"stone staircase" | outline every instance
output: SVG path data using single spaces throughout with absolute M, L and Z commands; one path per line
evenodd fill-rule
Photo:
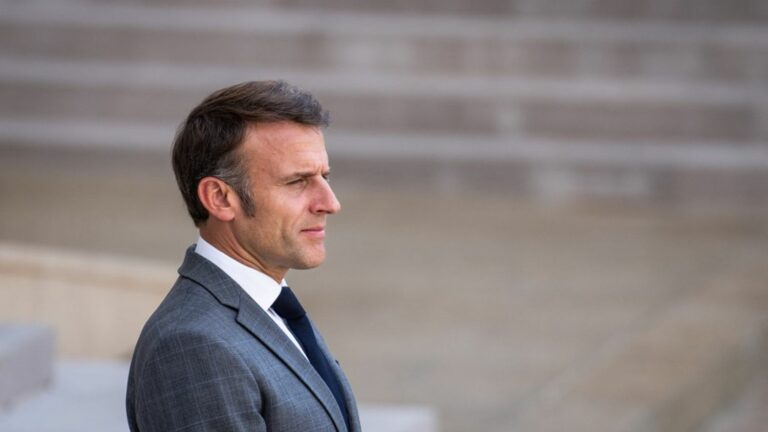
M 56 326 L 60 354 L 124 359 L 143 319 L 162 297 L 189 232 L 167 167 L 146 154 L 166 156 L 175 127 L 191 107 L 214 88 L 249 79 L 283 78 L 317 93 L 336 119 L 327 136 L 337 185 L 347 185 L 338 260 L 323 268 L 326 283 L 314 309 L 329 326 L 349 370 L 377 397 L 437 406 L 442 430 L 459 432 L 483 423 L 492 431 L 692 431 L 763 370 L 766 347 L 765 229 L 761 221 L 741 226 L 684 217 L 667 208 L 661 216 L 608 217 L 594 214 L 520 215 L 520 204 L 503 199 L 513 195 L 553 202 L 586 199 L 725 206 L 765 206 L 768 190 L 768 4 L 760 0 L 619 0 L 615 1 L 273 0 L 257 4 L 244 0 L 0 0 L 0 151 L 3 234 L 23 243 L 55 243 L 95 250 L 117 248 L 119 253 L 151 252 L 174 264 L 130 263 L 143 289 L 113 289 L 121 284 L 139 284 L 125 274 L 126 262 L 17 245 L 0 249 L 0 289 L 15 301 L 0 304 L 3 318 L 35 318 Z M 464 271 L 446 275 L 444 269 L 468 266 L 483 271 L 482 291 L 494 304 L 473 305 L 471 311 L 489 319 L 456 322 L 452 314 L 467 313 L 465 289 L 478 281 Z M 413 295 L 442 301 L 414 328 L 391 331 L 392 312 L 408 318 Z M 24 429 L 40 407 L 33 404 L 0 418 L 0 430 Z M 412 192 L 411 185 L 469 192 L 456 199 Z M 367 307 L 358 332 L 333 317 L 355 317 L 360 305 Z M 364 183 L 382 184 L 375 197 L 354 191 Z M 370 266 L 371 260 L 405 271 L 403 277 Z M 481 377 L 472 387 L 452 378 L 470 374 Z M 428 410 L 419 420 L 436 428 L 435 414 Z M 463 234 L 442 247 L 446 234 L 459 228 Z M 309 276 L 296 276 L 300 287 L 313 285 Z M 486 201 L 476 190 L 502 192 Z M 378 348 L 365 345 L 372 334 L 381 338 Z M 150 208 L 158 214 L 151 221 L 139 220 Z M 57 224 L 51 223 L 50 206 L 57 207 Z M 100 313 L 72 314 L 78 307 Z M 335 301 L 351 295 L 349 306 Z
M 353 2 L 348 0 L 247 2 L 242 0 L 210 1 L 21 1 L 2 0 L 0 10 L 0 146 L 97 147 L 167 151 L 175 127 L 192 106 L 213 89 L 247 79 L 284 78 L 316 93 L 333 114 L 334 124 L 329 131 L 330 153 L 349 175 L 370 182 L 402 178 L 443 188 L 495 188 L 524 196 L 557 201 L 584 198 L 727 204 L 765 203 L 768 194 L 768 8 L 756 0 L 724 3 L 651 0 L 640 2 L 479 1 Z

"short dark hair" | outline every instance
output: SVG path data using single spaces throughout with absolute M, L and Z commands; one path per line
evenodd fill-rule
M 329 123 L 329 114 L 312 94 L 281 80 L 271 81 L 250 81 L 225 88 L 212 93 L 193 109 L 179 128 L 174 141 L 172 153 L 172 164 L 177 183 L 186 204 L 189 213 L 196 225 L 206 221 L 209 215 L 197 196 L 198 183 L 205 177 L 211 176 L 219 178 L 231 186 L 241 200 L 246 214 L 253 215 L 254 204 L 249 191 L 249 179 L 244 165 L 240 161 L 237 150 L 244 139 L 247 128 L 251 125 L 288 121 L 307 126 L 326 127 Z

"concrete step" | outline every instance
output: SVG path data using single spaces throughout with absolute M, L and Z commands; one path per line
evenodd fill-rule
M 443 1 L 439 0 L 395 1 L 371 0 L 359 1 L 349 0 L 271 0 L 263 3 L 270 7 L 283 9 L 334 10 L 349 10 L 391 13 L 467 14 L 486 16 L 527 17 L 610 18 L 630 20 L 647 19 L 661 19 L 673 21 L 683 21 L 706 22 L 726 20 L 730 21 L 763 22 L 768 19 L 768 9 L 761 0 L 742 0 L 734 2 L 724 2 L 716 0 L 707 0 L 692 2 L 681 0 L 622 0 L 607 2 L 593 2 L 589 1 L 567 2 L 556 0 L 483 0 Z M 253 3 L 246 0 L 192 0 L 193 4 L 212 5 L 248 5 Z M 162 4 L 175 5 L 188 5 L 190 0 L 161 0 Z M 144 0 L 111 0 L 125 4 L 134 3 L 142 4 L 159 2 Z
M 128 364 L 124 362 L 104 361 L 69 361 L 57 361 L 52 386 L 41 394 L 0 413 L 0 430 L 7 432 L 128 432 L 125 410 L 125 395 L 128 372 Z M 363 404 L 360 409 L 362 427 L 368 432 L 438 432 L 436 414 L 428 407 L 419 406 L 371 405 Z
M 707 143 L 681 143 L 677 141 L 616 141 L 496 138 L 479 135 L 458 136 L 434 134 L 370 133 L 339 130 L 332 127 L 326 131 L 326 139 L 331 156 L 343 159 L 403 159 L 468 162 L 526 162 L 550 165 L 591 165 L 621 168 L 670 169 L 699 169 L 724 172 L 741 171 L 759 171 L 768 168 L 768 145 L 763 142 L 751 142 L 736 146 L 727 141 Z M 145 152 L 149 154 L 165 153 L 171 146 L 175 129 L 174 122 L 142 122 L 54 119 L 43 117 L 0 117 L 0 142 L 13 158 L 13 148 L 46 149 L 50 151 L 88 149 Z
M 746 81 L 758 84 L 768 81 L 768 31 L 764 26 L 720 23 L 714 32 L 711 26 L 653 21 L 636 23 L 606 20 L 514 19 L 407 14 L 399 15 L 319 11 L 288 11 L 246 4 L 224 7 L 178 7 L 137 2 L 86 3 L 69 1 L 61 2 L 6 2 L 0 15 L 0 53 L 24 56 L 82 60 L 93 59 L 112 60 L 159 61 L 194 65 L 207 64 L 259 67 L 300 68 L 339 72 L 459 75 L 658 79 L 663 80 Z
M 728 142 L 682 145 L 678 142 L 639 142 L 499 139 L 475 136 L 351 133 L 332 129 L 327 132 L 326 137 L 336 177 L 362 184 L 415 184 L 435 190 L 495 191 L 546 202 L 567 202 L 581 199 L 614 201 L 618 200 L 720 206 L 761 206 L 768 201 L 768 144 L 756 143 L 735 146 Z M 23 164 L 24 154 L 43 151 L 54 154 L 63 154 L 93 151 L 120 154 L 131 153 L 166 158 L 173 136 L 174 124 L 83 121 L 54 121 L 43 118 L 0 118 L 0 142 L 6 150 L 0 153 L 4 158 Z
M 54 335 L 52 329 L 46 326 L 38 324 L 25 324 L 2 322 L 0 326 L 0 412 L 40 391 L 51 381 L 53 371 L 54 341 Z
M 62 252 L 46 248 L 0 243 L 0 292 L 4 298 L 14 298 L 0 304 L 0 316 L 7 320 L 41 323 L 55 330 L 57 341 L 56 354 L 76 358 L 126 358 L 130 354 L 141 327 L 153 310 L 151 303 L 166 292 L 176 277 L 174 267 L 140 260 L 120 260 L 72 251 Z M 48 382 L 52 368 L 54 351 L 53 343 L 46 339 L 47 352 L 39 348 L 18 359 L 15 372 L 22 377 L 25 373 L 38 373 L 41 362 L 47 361 Z
M 712 86 L 630 81 L 519 79 L 467 77 L 404 77 L 388 74 L 344 74 L 256 68 L 194 67 L 163 63 L 31 60 L 14 57 L 0 58 L 0 116 L 40 116 L 56 120 L 62 118 L 108 121 L 181 121 L 191 107 L 213 89 L 235 82 L 251 79 L 281 77 L 314 91 L 336 119 L 333 127 L 343 130 L 431 134 L 482 135 L 494 137 L 617 140 L 674 140 L 746 142 L 768 140 L 768 88 L 745 85 Z
M 127 380 L 127 366 L 122 362 L 94 362 L 60 361 L 56 363 L 51 386 L 39 395 L 0 413 L 0 430 L 8 432 L 81 432 L 115 432 L 128 430 L 125 414 L 124 390 Z

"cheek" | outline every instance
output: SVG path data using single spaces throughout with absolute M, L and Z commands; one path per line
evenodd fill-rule
M 285 200 L 277 211 L 278 217 L 285 228 L 300 229 L 305 217 L 305 207 L 298 202 L 300 200 L 292 201 Z
M 263 236 L 274 241 L 284 241 L 294 239 L 297 235 L 301 226 L 300 219 L 296 217 L 291 213 L 284 211 L 284 208 L 279 211 L 273 211 L 263 214 L 258 223 Z
M 261 205 L 256 205 L 254 219 L 263 227 L 268 230 L 267 236 L 280 236 L 286 238 L 296 236 L 305 223 L 306 207 L 301 195 L 297 196 L 288 193 L 282 194 L 272 194 L 261 201 Z

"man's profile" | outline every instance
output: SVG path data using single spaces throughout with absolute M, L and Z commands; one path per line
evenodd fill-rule
M 280 80 L 242 83 L 213 93 L 192 110 L 176 135 L 172 156 L 174 173 L 186 207 L 200 233 L 196 244 L 188 248 L 175 285 L 147 322 L 136 345 L 130 369 L 126 404 L 131 432 L 255 431 L 361 431 L 356 405 L 349 383 L 284 279 L 289 269 L 308 269 L 320 265 L 325 259 L 324 239 L 327 216 L 340 211 L 340 205 L 328 182 L 329 166 L 322 130 L 328 123 L 328 114 L 313 96 Z

